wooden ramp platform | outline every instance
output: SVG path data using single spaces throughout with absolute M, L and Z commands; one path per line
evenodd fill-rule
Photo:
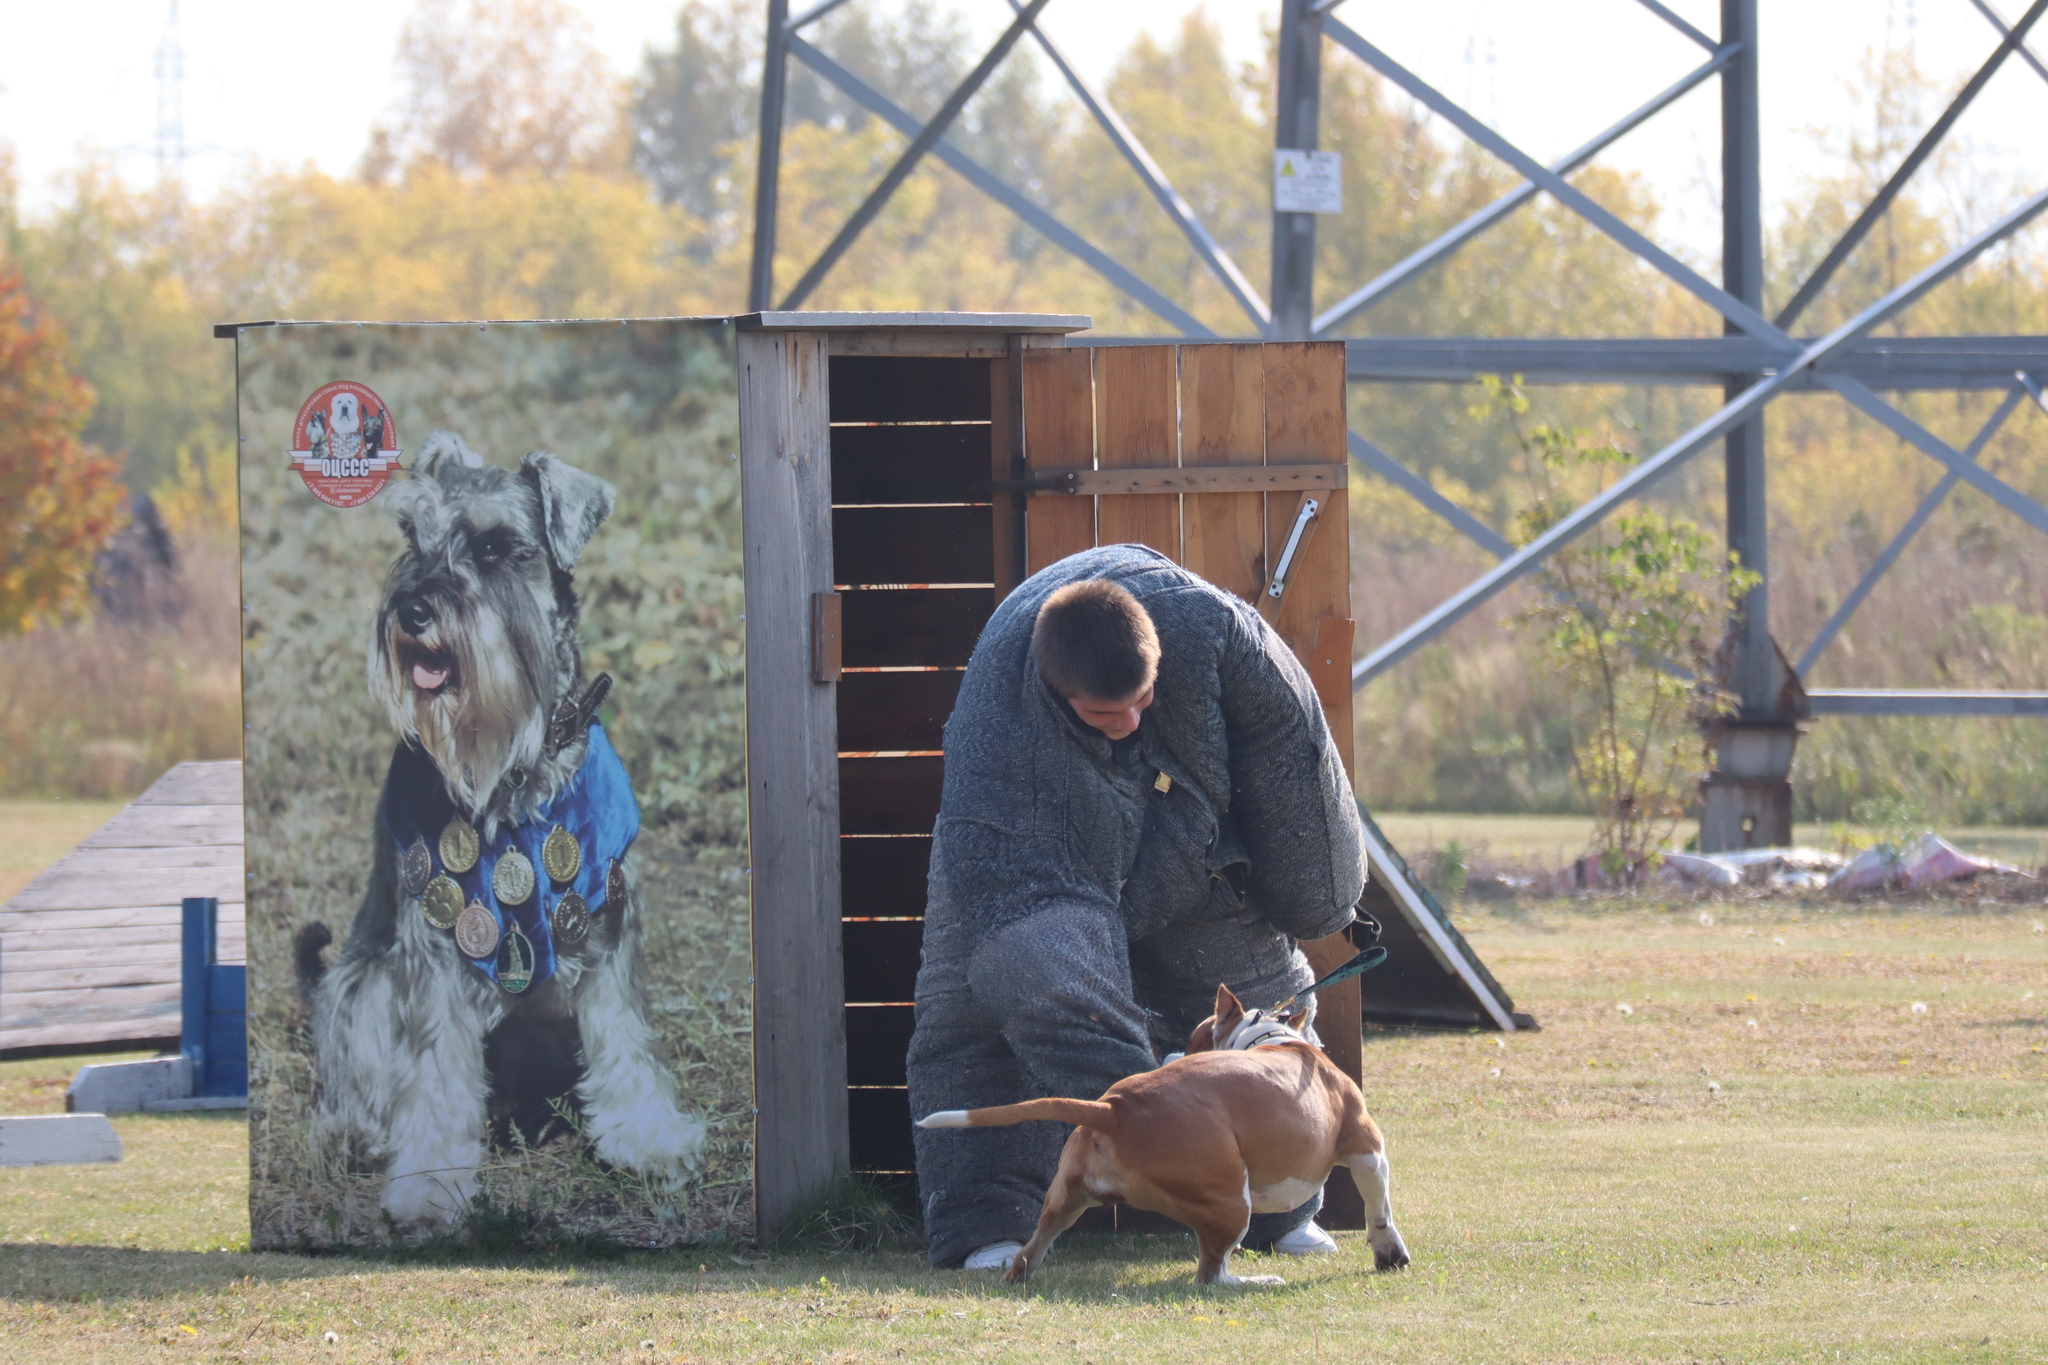
M 182 900 L 193 895 L 218 898 L 218 961 L 237 964 L 245 961 L 242 781 L 239 761 L 182 763 L 0 908 L 0 1050 L 141 1040 L 174 1040 L 179 1036 Z

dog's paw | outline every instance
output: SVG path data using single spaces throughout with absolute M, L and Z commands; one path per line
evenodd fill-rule
M 651 1106 L 595 1131 L 596 1154 L 608 1163 L 658 1177 L 678 1179 L 687 1171 L 697 1170 L 708 1128 L 701 1118 Z
M 381 1201 L 382 1210 L 400 1225 L 453 1222 L 468 1205 L 473 1182 L 464 1174 L 445 1173 L 397 1175 L 387 1183 Z
M 1368 1235 L 1373 1247 L 1376 1270 L 1384 1272 L 1402 1269 L 1410 1264 L 1410 1255 L 1398 1231 L 1390 1226 L 1383 1231 L 1373 1230 Z

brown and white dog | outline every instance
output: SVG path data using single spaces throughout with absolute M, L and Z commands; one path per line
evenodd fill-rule
M 1232 1276 L 1227 1266 L 1254 1213 L 1296 1209 L 1321 1188 L 1330 1171 L 1341 1164 L 1351 1171 L 1370 1215 L 1369 1237 L 1378 1270 L 1401 1269 L 1411 1259 L 1391 1215 L 1385 1144 L 1358 1087 L 1298 1031 L 1307 1011 L 1283 1020 L 1265 1011 L 1247 1011 L 1227 988 L 1219 987 L 1214 1014 L 1191 1033 L 1186 1056 L 1114 1084 L 1098 1101 L 1050 1098 L 997 1107 L 936 1112 L 919 1122 L 925 1128 L 1005 1126 L 1039 1119 L 1078 1124 L 1068 1139 L 1033 1237 L 1012 1262 L 1006 1280 L 1027 1281 L 1054 1241 L 1090 1206 L 1124 1203 L 1168 1216 L 1194 1230 L 1201 1250 L 1196 1283 L 1279 1285 L 1280 1276 Z

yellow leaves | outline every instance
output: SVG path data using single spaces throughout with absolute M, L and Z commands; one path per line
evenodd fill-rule
M 194 538 L 222 546 L 232 546 L 236 540 L 238 517 L 237 464 L 235 448 L 227 444 L 195 452 L 187 446 L 176 451 L 172 473 L 151 491 L 162 521 L 177 543 L 183 544 Z
M 663 639 L 648 639 L 637 646 L 632 656 L 634 666 L 643 670 L 659 668 L 673 661 L 678 655 L 674 645 Z
M 467 178 L 426 163 L 394 185 L 365 185 L 310 173 L 261 187 L 261 198 L 292 205 L 290 215 L 274 214 L 266 245 L 275 256 L 291 261 L 305 283 L 294 306 L 313 315 L 392 321 L 647 316 L 717 311 L 710 282 L 677 273 L 672 262 L 697 225 L 683 209 L 657 204 L 640 181 L 581 173 Z

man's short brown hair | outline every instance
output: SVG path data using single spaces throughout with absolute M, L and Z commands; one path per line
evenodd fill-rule
M 1042 603 L 1033 628 L 1032 652 L 1041 676 L 1063 699 L 1084 696 L 1102 702 L 1119 702 L 1135 698 L 1154 685 L 1161 650 L 1154 625 L 1144 606 L 1125 588 L 1109 580 L 1083 580 L 1061 586 Z

